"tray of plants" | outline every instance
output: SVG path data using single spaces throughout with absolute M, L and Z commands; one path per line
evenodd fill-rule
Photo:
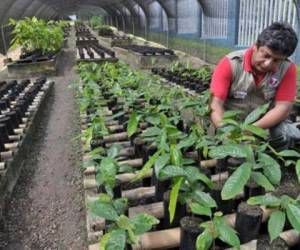
M 31 18 L 26 17 L 24 19 L 17 21 L 11 19 L 10 24 L 14 26 L 13 34 L 12 47 L 21 46 L 22 52 L 19 59 L 10 63 L 7 66 L 9 77 L 19 77 L 25 75 L 29 77 L 41 75 L 55 75 L 57 70 L 57 60 L 59 60 L 59 56 L 64 40 L 64 34 L 61 23 L 47 22 L 41 19 L 40 20 L 35 17 Z

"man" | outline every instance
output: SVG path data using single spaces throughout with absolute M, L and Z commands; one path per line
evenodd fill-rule
M 271 107 L 266 114 L 252 125 L 265 129 L 271 128 L 271 135 L 278 136 L 278 131 L 283 132 L 287 129 L 282 125 L 276 126 L 286 119 L 291 109 L 296 96 L 296 65 L 287 59 L 293 53 L 296 48 L 298 40 L 295 32 L 290 25 L 276 22 L 265 29 L 259 34 L 256 44 L 245 50 L 232 52 L 226 56 L 219 62 L 214 71 L 211 84 L 212 101 L 211 102 L 211 119 L 215 127 L 222 127 L 222 117 L 225 110 L 231 110 L 238 109 L 244 111 L 244 117 L 260 105 L 270 102 L 272 103 Z

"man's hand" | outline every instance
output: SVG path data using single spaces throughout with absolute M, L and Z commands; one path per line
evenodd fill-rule
M 276 125 L 287 118 L 290 111 L 291 111 L 293 103 L 291 102 L 277 101 L 279 102 L 275 102 L 275 107 L 270 110 L 260 119 L 254 123 L 252 124 L 254 125 L 261 128 L 266 129 L 270 128 Z
M 215 127 L 218 128 L 222 126 L 222 119 L 224 111 L 223 104 L 224 106 L 224 101 L 221 99 L 217 97 L 212 97 L 212 99 L 210 104 L 211 110 L 212 108 L 211 116 L 211 120 Z

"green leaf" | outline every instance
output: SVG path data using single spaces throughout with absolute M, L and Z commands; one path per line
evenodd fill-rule
M 150 215 L 142 213 L 141 213 L 132 218 L 130 218 L 130 224 L 133 225 L 133 230 L 136 235 L 140 235 L 150 230 L 153 226 L 158 224 L 160 221 L 154 217 Z
M 112 188 L 115 186 L 117 170 L 117 167 L 114 160 L 111 158 L 107 157 L 102 160 L 100 166 L 100 171 L 97 173 L 96 178 L 96 179 L 101 181 L 103 183 L 111 188 Z
M 269 181 L 262 173 L 258 172 L 252 172 L 251 174 L 251 178 L 259 185 L 263 187 L 266 191 L 274 191 L 275 189 L 274 187 Z
M 203 206 L 197 203 L 191 203 L 190 206 L 192 213 L 200 215 L 205 215 L 211 217 L 211 209 L 208 207 Z
M 260 128 L 250 124 L 248 124 L 244 126 L 244 129 L 250 132 L 255 135 L 264 139 L 266 139 L 268 137 L 268 133 L 267 130 Z
M 293 150 L 284 150 L 278 153 L 278 155 L 282 157 L 295 157 L 300 158 L 300 155 L 297 151 Z
M 296 163 L 296 172 L 298 179 L 299 184 L 300 182 L 300 158 Z
M 107 220 L 116 221 L 117 221 L 119 216 L 118 215 L 114 208 L 111 204 L 103 202 L 101 202 L 98 200 L 91 202 L 89 204 L 90 211 L 94 214 Z
M 247 151 L 245 147 L 245 146 L 238 144 L 234 144 L 230 145 L 224 145 L 213 147 L 209 152 L 209 154 L 210 158 L 215 159 L 222 159 L 228 156 L 239 158 L 246 158 L 247 156 Z
M 270 182 L 276 185 L 280 184 L 281 176 L 281 171 L 280 166 L 277 162 L 276 160 L 275 160 L 270 156 L 264 153 L 260 153 L 259 156 L 258 160 L 262 166 L 263 168 L 264 175 L 270 180 Z
M 177 148 L 176 145 L 172 144 L 170 146 L 170 158 L 171 164 L 175 165 L 176 166 L 181 166 L 182 160 L 182 154 L 180 150 L 180 149 Z
M 196 190 L 194 193 L 194 197 L 193 197 L 197 202 L 206 207 L 211 207 L 209 208 L 217 207 L 217 205 L 215 201 L 210 195 L 209 193 L 206 193 L 199 190 Z
M 204 230 L 204 232 L 200 234 L 197 238 L 196 243 L 196 249 L 199 250 L 209 250 L 212 244 L 214 239 L 213 238 L 209 231 L 210 230 Z
M 186 173 L 185 172 L 183 168 L 176 166 L 168 165 L 161 170 L 159 174 L 159 180 L 164 180 L 175 177 L 181 176 L 185 176 Z
M 270 194 L 266 194 L 264 195 L 252 197 L 246 201 L 250 205 L 261 205 L 269 207 L 277 207 L 279 206 L 281 202 L 280 199 Z
M 218 218 L 219 223 L 216 223 L 217 230 L 219 235 L 219 238 L 224 242 L 239 249 L 240 245 L 240 243 L 239 239 L 235 230 L 226 224 L 223 218 Z
M 110 233 L 107 233 L 103 235 L 100 241 L 99 248 L 99 250 L 106 250 L 106 246 L 110 236 Z
M 112 145 L 107 152 L 107 156 L 114 159 L 119 153 L 122 148 L 122 146 L 120 145 Z
M 120 216 L 117 222 L 118 227 L 125 230 L 129 230 L 133 228 L 128 217 L 124 215 L 120 215 Z
M 244 124 L 250 124 L 254 122 L 258 119 L 264 114 L 265 114 L 268 109 L 270 104 L 268 103 L 264 105 L 262 105 L 258 107 L 249 114 L 246 118 L 244 122 Z
M 281 232 L 282 232 L 285 222 L 285 213 L 281 211 L 273 211 L 268 221 L 268 230 L 270 237 L 271 242 L 278 237 Z
M 137 112 L 133 112 L 130 116 L 128 122 L 127 129 L 128 137 L 130 137 L 137 131 L 139 119 L 140 119 L 140 115 L 139 117 L 136 113 Z
M 117 229 L 110 232 L 108 240 L 106 243 L 106 245 L 105 250 L 123 250 L 125 249 L 126 241 L 126 234 L 125 230 L 121 229 Z
M 157 127 L 149 127 L 151 128 L 147 128 L 142 134 L 143 137 L 152 137 L 159 136 L 161 133 L 161 129 Z
M 168 162 L 169 162 L 170 156 L 169 154 L 164 154 L 160 156 L 159 156 L 155 162 L 154 166 L 156 178 L 157 177 L 158 179 L 160 171 L 163 167 L 165 167 Z
M 213 184 L 213 183 L 210 178 L 209 178 L 204 174 L 200 172 L 199 168 L 190 166 L 185 168 L 185 171 L 188 181 L 192 183 L 197 181 L 198 180 L 202 181 L 204 183 L 210 188 L 212 188 Z
M 243 113 L 242 111 L 238 110 L 228 110 L 230 111 L 225 111 L 223 115 L 223 119 L 225 119 L 236 118 L 237 116 L 238 115 Z
M 195 141 L 193 137 L 189 136 L 190 137 L 187 137 L 180 141 L 178 145 L 177 146 L 178 149 L 192 147 L 190 146 L 194 145 Z
M 175 215 L 176 209 L 177 200 L 180 188 L 181 185 L 184 179 L 183 177 L 176 177 L 172 186 L 171 192 L 170 194 L 169 209 L 168 207 L 170 218 L 170 222 L 171 224 L 173 220 Z
M 221 194 L 223 200 L 228 200 L 233 198 L 239 193 L 242 191 L 245 185 L 249 179 L 251 174 L 251 165 L 248 163 L 243 163 L 241 166 L 236 169 L 233 173 L 227 180 L 225 183 L 223 188 Z
M 286 210 L 288 219 L 290 223 L 293 227 L 293 228 L 299 232 L 300 232 L 300 208 L 292 204 L 288 204 Z
M 143 167 L 138 173 L 136 177 L 135 177 L 133 181 L 139 180 L 139 179 L 143 178 L 144 175 L 151 169 L 155 162 L 158 158 L 161 152 L 159 151 L 158 151 L 153 155 L 152 155 Z
M 113 205 L 115 209 L 118 214 L 124 214 L 126 210 L 128 205 L 128 201 L 127 198 L 117 198 L 119 199 L 114 199 L 113 201 Z

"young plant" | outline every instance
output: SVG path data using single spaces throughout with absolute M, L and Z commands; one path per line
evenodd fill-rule
M 124 215 L 125 208 L 127 207 L 127 201 L 123 198 L 115 200 L 112 200 L 109 195 L 101 194 L 97 200 L 90 202 L 88 206 L 92 213 L 110 222 L 109 226 L 108 231 L 101 239 L 100 244 L 100 249 L 107 249 L 122 250 L 126 248 L 126 244 L 135 245 L 138 241 L 138 236 L 148 231 L 155 225 L 159 223 L 159 220 L 152 216 L 147 214 L 142 213 L 130 218 Z
M 199 250 L 210 250 L 212 245 L 214 250 L 215 240 L 218 239 L 238 249 L 240 248 L 240 242 L 236 232 L 233 228 L 228 225 L 223 217 L 221 212 L 216 212 L 210 221 L 205 222 L 200 224 L 200 227 L 204 228 L 204 230 L 197 238 L 196 245 L 196 249 Z M 202 209 L 200 209 L 194 208 L 194 213 L 203 214 L 203 213 Z
M 266 207 L 272 209 L 272 212 L 268 221 L 268 231 L 271 241 L 277 238 L 283 230 L 287 218 L 289 222 L 296 231 L 300 232 L 300 197 L 294 199 L 286 195 L 283 195 L 279 198 L 269 193 L 265 195 L 252 197 L 246 202 L 251 205 L 261 205 Z
M 47 23 L 45 20 L 39 19 L 35 17 L 30 18 L 26 16 L 24 19 L 17 21 L 13 19 L 9 19 L 9 24 L 13 26 L 14 28 L 12 32 L 13 38 L 11 43 L 11 47 L 21 46 L 25 52 L 33 52 L 37 50 L 41 50 L 44 55 L 58 52 L 62 45 L 63 41 L 63 32 L 62 28 L 58 25 L 51 21 Z
M 118 145 L 114 145 L 108 149 L 106 154 L 105 156 L 99 155 L 93 158 L 94 165 L 96 170 L 96 182 L 98 187 L 103 186 L 104 186 L 106 192 L 113 197 L 114 195 L 113 190 L 117 183 L 117 181 L 116 177 L 118 173 L 131 172 L 133 172 L 133 170 L 130 166 L 126 165 L 120 165 L 117 160 L 117 157 L 121 149 L 122 148 Z
M 265 139 L 267 135 L 266 131 L 252 125 L 267 109 L 267 104 L 258 108 L 248 115 L 243 123 L 239 123 L 231 118 L 238 113 L 230 111 L 224 114 L 224 124 L 230 124 L 222 129 L 224 133 L 219 137 L 224 141 L 223 145 L 212 147 L 209 153 L 209 157 L 216 159 L 222 159 L 228 156 L 246 159 L 245 162 L 239 166 L 227 180 L 224 185 L 221 195 L 223 200 L 233 199 L 237 194 L 241 192 L 250 178 L 256 183 L 264 188 L 268 191 L 274 191 L 274 185 L 279 185 L 281 177 L 281 172 L 279 164 L 272 157 L 265 153 L 268 146 L 267 143 L 257 141 L 255 136 Z M 254 135 L 248 135 L 249 132 Z

